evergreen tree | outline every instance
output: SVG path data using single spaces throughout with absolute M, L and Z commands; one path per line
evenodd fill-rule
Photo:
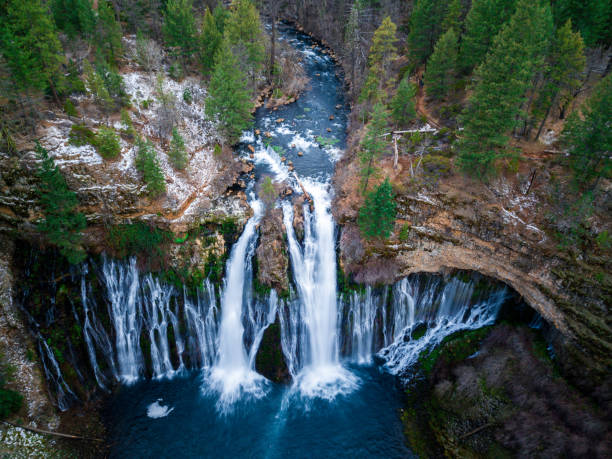
M 469 73 L 483 61 L 488 51 L 491 44 L 505 22 L 507 22 L 514 12 L 516 0 L 473 0 L 472 5 L 467 15 L 465 22 L 465 33 L 462 39 L 460 58 L 460 62 L 462 72 Z
M 95 35 L 95 44 L 97 48 L 97 53 L 106 61 L 112 64 L 116 62 L 122 53 L 122 33 L 121 26 L 115 17 L 114 9 L 107 0 L 98 0 L 98 17 Z
M 443 34 L 436 44 L 434 51 L 428 61 L 426 71 L 424 78 L 428 96 L 434 99 L 439 100 L 447 96 L 454 81 L 455 70 L 457 65 L 458 41 L 454 28 L 451 28 Z
M 366 134 L 361 144 L 359 157 L 362 167 L 361 173 L 363 182 L 363 193 L 366 192 L 370 176 L 376 171 L 375 162 L 384 152 L 388 145 L 388 139 L 384 136 L 388 127 L 388 113 L 386 112 L 382 103 L 379 102 L 374 105 L 372 113 L 372 120 L 368 123 Z
M 388 16 L 383 19 L 381 24 L 375 32 L 372 41 L 368 56 L 369 67 L 368 68 L 368 75 L 363 87 L 360 97 L 361 101 L 372 100 L 382 100 L 386 98 L 390 83 L 391 65 L 397 58 L 397 54 L 395 48 L 395 43 L 397 40 L 396 33 L 397 27 Z
M 51 8 L 55 22 L 58 28 L 66 33 L 68 37 L 72 38 L 79 34 L 85 37 L 89 37 L 95 29 L 96 19 L 91 0 L 52 0 L 51 4 Z
M 184 140 L 176 128 L 175 126 L 172 131 L 172 138 L 170 146 L 169 157 L 170 161 L 175 169 L 181 170 L 185 169 L 188 163 L 188 159 L 187 154 L 185 147 Z
M 193 0 L 168 0 L 164 16 L 164 25 L 163 29 L 165 41 L 168 46 L 178 48 L 178 54 L 184 58 L 189 58 L 197 49 L 197 32 L 193 10 Z
M 45 234 L 50 243 L 58 247 L 61 254 L 66 257 L 69 262 L 73 264 L 79 263 L 85 259 L 86 254 L 81 245 L 82 233 L 86 226 L 86 221 L 84 215 L 76 210 L 79 203 L 76 193 L 69 189 L 63 176 L 46 150 L 37 143 L 36 150 L 37 156 L 41 163 L 38 173 L 40 181 L 38 188 L 39 202 L 42 208 L 44 218 L 38 225 L 38 229 Z
M 218 30 L 223 36 L 225 28 L 225 25 L 230 15 L 229 11 L 227 9 L 223 8 L 222 4 L 218 4 L 213 11 L 213 16 Z
M 411 55 L 416 64 L 420 64 L 426 61 L 426 60 L 432 52 L 435 44 L 442 30 L 442 23 L 441 18 L 444 18 L 447 10 L 447 0 L 417 0 L 410 18 L 410 31 L 408 37 L 408 43 Z
M 232 4 L 232 10 L 224 25 L 224 32 L 231 47 L 233 52 L 239 57 L 245 71 L 250 77 L 254 89 L 256 75 L 262 68 L 265 57 L 265 48 L 261 22 L 259 14 L 255 6 L 251 0 L 235 0 Z
M 566 23 L 570 18 L 575 28 L 580 31 L 585 43 L 589 47 L 594 47 L 598 44 L 612 44 L 612 2 L 609 0 L 556 0 L 553 5 L 556 23 L 560 25 Z
M 211 119 L 217 118 L 222 132 L 231 143 L 237 141 L 242 131 L 250 125 L 252 118 L 251 112 L 252 106 L 245 76 L 237 59 L 234 55 L 227 40 L 223 40 L 215 59 L 215 67 L 208 88 L 208 96 L 205 109 L 206 115 Z
M 445 32 L 452 28 L 458 36 L 460 36 L 463 11 L 463 6 L 461 0 L 452 0 L 448 7 L 448 10 L 444 18 L 442 25 L 442 32 Z
M 11 72 L 12 78 L 17 88 L 22 91 L 41 90 L 49 88 L 58 102 L 57 91 L 63 84 L 64 77 L 60 67 L 64 60 L 61 47 L 54 24 L 50 17 L 46 5 L 39 0 L 8 0 L 5 15 L 0 16 L 0 46 L 2 53 Z
M 204 73 L 210 73 L 214 66 L 214 58 L 223 38 L 222 32 L 219 29 L 215 18 L 208 8 L 204 16 L 200 37 L 200 62 Z
M 531 0 L 519 0 L 515 13 L 509 22 L 495 38 L 491 51 L 475 73 L 477 81 L 473 94 L 463 114 L 464 131 L 460 144 L 460 164 L 468 172 L 483 179 L 494 171 L 494 161 L 504 155 L 503 151 L 508 141 L 508 133 L 515 127 L 520 109 L 525 100 L 525 93 L 534 76 L 535 70 L 541 66 L 543 58 L 542 52 L 547 50 L 552 31 L 552 17 L 549 5 L 545 3 L 541 5 Z
M 390 103 L 391 116 L 396 125 L 400 126 L 405 125 L 416 117 L 415 102 L 415 98 L 417 90 L 415 85 L 409 81 L 408 77 L 406 75 L 400 82 L 395 95 L 392 99 Z
M 359 211 L 358 222 L 361 232 L 367 239 L 378 238 L 382 238 L 387 239 L 391 233 L 395 224 L 396 206 L 393 190 L 388 178 L 382 183 L 376 189 L 368 194 L 363 205 Z
M 555 104 L 562 106 L 567 105 L 581 84 L 580 75 L 583 71 L 586 63 L 584 52 L 584 43 L 579 32 L 573 32 L 570 19 L 565 25 L 557 29 L 550 54 L 547 59 L 546 70 L 544 76 L 544 84 L 539 91 L 539 96 L 535 104 L 535 115 L 542 117 L 536 137 L 538 139 L 550 111 Z
M 612 150 L 612 74 L 608 74 L 605 78 L 600 81 L 591 96 L 583 106 L 580 114 L 575 112 L 570 116 L 563 132 L 563 140 L 569 150 L 569 162 L 574 174 L 576 185 L 583 189 L 596 187 L 599 179 L 603 177 L 612 178 L 612 160 L 610 154 Z
M 157 153 L 149 140 L 145 141 L 139 137 L 136 143 L 137 147 L 136 166 L 138 170 L 142 173 L 149 195 L 155 198 L 164 193 L 166 189 L 166 185 L 165 178 L 157 157 Z

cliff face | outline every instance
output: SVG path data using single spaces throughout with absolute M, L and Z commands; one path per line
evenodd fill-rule
M 91 95 L 73 95 L 70 100 L 76 109 L 76 116 L 70 116 L 58 109 L 43 111 L 35 134 L 30 137 L 38 140 L 47 149 L 66 179 L 69 187 L 76 192 L 90 227 L 144 220 L 178 234 L 214 218 L 233 218 L 243 223 L 248 216 L 249 208 L 237 182 L 238 175 L 250 171 L 251 166 L 233 160 L 231 151 L 227 147 L 220 149 L 223 139 L 217 134 L 214 123 L 207 120 L 204 112 L 206 89 L 198 78 L 188 77 L 178 81 L 167 78 L 160 80 L 152 73 L 146 71 L 129 59 L 121 69 L 124 91 L 131 105 L 122 116 L 117 112 L 110 115 L 102 110 Z M 38 163 L 34 151 L 34 141 L 19 142 L 17 153 L 0 152 L 0 230 L 5 232 L 13 230 L 26 231 L 40 215 L 36 193 Z M 155 148 L 166 184 L 166 193 L 155 199 L 149 197 L 142 177 L 135 164 L 137 149 L 135 140 L 139 136 L 150 140 Z M 103 126 L 111 126 L 120 137 L 121 152 L 115 160 L 104 159 L 91 144 L 76 145 L 70 139 L 72 130 L 77 129 L 94 134 Z M 169 157 L 171 130 L 174 125 L 184 140 L 188 161 L 188 167 L 182 171 L 173 169 Z M 96 237 L 85 241 L 95 248 Z M 126 47 L 134 45 L 126 39 Z M 126 125 L 125 115 L 131 119 Z
M 596 385 L 606 374 L 612 352 L 611 331 L 608 312 L 612 289 L 609 260 L 605 254 L 561 249 L 547 220 L 554 210 L 551 204 L 554 199 L 553 175 L 560 172 L 547 158 L 532 158 L 529 165 L 487 184 L 474 181 L 448 170 L 442 174 L 430 171 L 424 158 L 422 168 L 412 177 L 409 171 L 411 158 L 408 154 L 401 156 L 398 169 L 393 169 L 391 157 L 382 161 L 380 177 L 389 176 L 394 186 L 398 207 L 394 232 L 388 241 L 366 241 L 361 236 L 356 221 L 361 200 L 358 177 L 359 163 L 350 152 L 337 167 L 335 182 L 337 193 L 334 213 L 342 226 L 340 240 L 340 261 L 345 272 L 353 276 L 355 281 L 371 284 L 392 282 L 411 273 L 422 272 L 437 272 L 452 268 L 477 271 L 509 284 L 561 334 L 558 353 L 562 361 L 567 362 L 567 370 L 588 386 Z M 589 222 L 592 227 L 601 230 L 609 227 L 612 188 L 609 184 Z M 447 151 L 446 157 L 435 153 L 436 160 L 448 166 L 452 165 L 452 152 Z M 599 376 L 592 381 L 584 381 L 583 372 L 591 369 Z M 528 192 L 533 172 L 537 167 L 538 172 Z
M 47 429 L 55 429 L 59 424 L 59 420 L 50 401 L 41 368 L 36 359 L 36 348 L 27 328 L 23 323 L 19 309 L 13 298 L 14 290 L 14 278 L 12 267 L 14 244 L 10 239 L 0 236 L 0 355 L 3 365 L 9 365 L 13 370 L 12 379 L 9 383 L 11 388 L 20 392 L 24 398 L 23 414 L 29 426 Z

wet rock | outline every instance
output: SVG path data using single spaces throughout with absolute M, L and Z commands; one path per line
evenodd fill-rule
M 304 155 L 303 152 L 300 151 L 296 154 L 301 157 Z
M 305 196 L 303 194 L 294 200 L 293 209 L 293 226 L 295 233 L 297 239 L 302 243 L 304 236 L 304 217 L 303 206 L 306 200 Z
M 288 291 L 288 258 L 284 238 L 285 232 L 282 215 L 282 209 L 271 209 L 262 220 L 259 228 L 260 234 L 260 240 L 256 252 L 258 265 L 257 274 L 258 281 L 261 285 L 275 289 L 279 292 L 283 292 Z
M 282 351 L 280 329 L 278 320 L 266 329 L 256 356 L 255 365 L 256 371 L 272 381 L 278 383 L 288 383 L 291 377 Z
M 248 145 L 248 149 L 253 153 L 255 152 L 255 147 L 254 149 L 253 145 Z

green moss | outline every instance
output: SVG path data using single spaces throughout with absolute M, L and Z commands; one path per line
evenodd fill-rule
M 122 257 L 141 254 L 149 254 L 161 255 L 160 249 L 160 245 L 170 241 L 172 233 L 160 229 L 156 227 L 143 222 L 138 222 L 133 224 L 124 224 L 112 226 L 109 231 L 107 241 L 112 248 Z
M 462 330 L 445 337 L 441 344 L 431 351 L 427 350 L 422 351 L 419 357 L 419 362 L 422 369 L 426 374 L 430 374 L 438 360 L 440 360 L 447 364 L 458 362 L 465 359 L 476 352 L 483 339 L 487 337 L 491 330 L 490 325 L 476 330 Z

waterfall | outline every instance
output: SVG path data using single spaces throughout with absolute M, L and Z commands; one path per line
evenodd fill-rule
M 107 288 L 108 298 L 110 306 L 109 315 L 113 323 L 115 335 L 115 346 L 117 362 L 119 369 L 119 377 L 123 382 L 128 383 L 136 381 L 144 370 L 144 362 L 140 345 L 140 337 L 142 325 L 142 313 L 139 300 L 139 275 L 136 265 L 136 259 L 132 258 L 127 265 L 104 257 L 102 270 L 104 282 Z
M 74 401 L 79 400 L 64 379 L 59 365 L 52 350 L 46 340 L 38 333 L 37 337 L 39 353 L 40 354 L 45 376 L 53 388 L 56 395 L 58 407 L 61 411 L 66 411 Z
M 207 279 L 204 283 L 203 288 L 198 290 L 195 303 L 187 294 L 184 288 L 183 297 L 184 310 L 186 326 L 191 332 L 187 341 L 187 346 L 191 351 L 190 357 L 192 362 L 197 362 L 198 368 L 207 368 L 214 364 L 217 349 L 216 345 L 217 335 L 217 317 L 218 311 L 215 293 L 215 289 L 211 282 Z
M 256 227 L 263 215 L 263 204 L 255 199 L 251 204 L 254 214 L 246 224 L 242 234 L 232 248 L 226 267 L 225 285 L 222 293 L 221 304 L 221 322 L 219 328 L 217 361 L 210 373 L 211 388 L 220 394 L 219 405 L 223 410 L 239 398 L 242 393 L 248 393 L 252 395 L 259 396 L 263 394 L 260 382 L 265 379 L 253 370 L 252 363 L 248 356 L 249 350 L 245 348 L 245 328 L 243 324 L 243 313 L 249 311 L 252 302 L 251 287 L 252 272 L 251 261 L 255 251 L 257 239 Z
M 457 276 L 452 277 L 446 282 L 439 276 L 418 275 L 405 278 L 390 287 L 384 287 L 381 293 L 374 294 L 372 288 L 367 288 L 364 293 L 353 292 L 346 300 L 340 325 L 345 327 L 344 345 L 344 356 L 357 363 L 366 363 L 370 361 L 372 354 L 379 349 L 378 354 L 385 362 L 385 367 L 393 374 L 402 375 L 416 363 L 421 352 L 435 347 L 447 336 L 459 330 L 480 328 L 495 323 L 499 310 L 507 297 L 507 287 L 498 287 L 479 292 L 475 279 L 463 280 Z M 391 301 L 387 304 L 387 293 L 391 289 Z
M 303 181 L 306 190 L 313 200 L 314 211 L 311 212 L 309 205 L 304 205 L 304 241 L 302 247 L 296 239 L 292 224 L 293 212 L 289 203 L 283 203 L 283 212 L 295 284 L 298 291 L 298 301 L 292 302 L 289 313 L 290 318 L 281 320 L 284 337 L 283 342 L 288 343 L 287 335 L 296 335 L 290 339 L 300 340 L 290 344 L 290 349 L 285 349 L 285 354 L 291 355 L 289 368 L 298 373 L 293 374 L 302 395 L 332 398 L 339 393 L 351 390 L 355 385 L 355 378 L 339 364 L 339 358 L 337 321 L 338 317 L 334 224 L 330 208 L 331 198 L 327 189 L 327 185 L 311 181 Z M 288 324 L 293 330 L 286 330 Z
M 113 377 L 117 378 L 117 372 L 113 357 L 112 343 L 106 331 L 97 317 L 96 312 L 96 307 L 91 290 L 87 282 L 86 277 L 88 273 L 88 264 L 83 262 L 81 276 L 81 298 L 83 309 L 84 318 L 83 323 L 83 333 L 90 363 L 92 367 L 97 384 L 104 390 L 109 390 L 106 386 L 108 382 L 98 363 L 97 352 L 101 353 Z

